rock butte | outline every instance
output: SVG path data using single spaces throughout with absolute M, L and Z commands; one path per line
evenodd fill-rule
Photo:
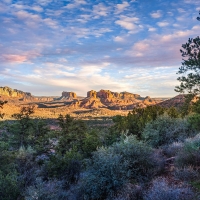
M 27 102 L 31 102 L 35 103 L 38 107 L 47 108 L 59 106 L 64 106 L 70 109 L 74 109 L 82 108 L 89 109 L 106 108 L 112 110 L 130 110 L 136 107 L 145 107 L 149 105 L 154 105 L 160 102 L 153 99 L 148 96 L 146 97 L 141 97 L 140 95 L 127 92 L 113 92 L 109 90 L 104 90 L 102 89 L 99 91 L 92 90 L 87 92 L 87 97 L 83 98 L 78 97 L 75 92 L 71 92 L 63 91 L 61 97 L 37 97 L 28 92 L 25 92 L 7 87 L 0 87 L 0 93 L 1 99 L 11 100 L 15 99 L 16 101 Z

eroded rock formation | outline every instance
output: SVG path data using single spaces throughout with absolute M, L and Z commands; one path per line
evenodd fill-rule
M 6 86 L 4 87 L 0 87 L 0 96 L 14 97 L 17 98 L 32 97 L 31 93 L 25 92 L 18 90 L 10 88 Z
M 77 96 L 75 92 L 69 92 L 63 91 L 61 97 L 40 97 L 32 96 L 31 93 L 23 92 L 19 90 L 12 89 L 8 87 L 0 87 L 0 96 L 10 98 L 10 102 L 16 101 L 27 102 L 29 103 L 32 102 L 36 103 L 40 108 L 52 108 L 61 107 L 69 109 L 81 109 L 79 108 L 91 109 L 106 108 L 112 110 L 130 110 L 136 107 L 145 107 L 149 105 L 153 105 L 157 102 L 148 96 L 144 98 L 137 94 L 133 94 L 128 92 L 114 92 L 107 90 L 102 89 L 99 91 L 92 90 L 87 92 L 87 97 L 85 98 Z
M 148 105 L 153 105 L 157 103 L 149 97 L 143 98 L 139 95 L 138 94 L 134 94 L 127 92 L 123 92 L 117 93 L 119 92 L 113 92 L 109 90 L 105 90 L 101 89 L 101 90 L 97 92 L 93 90 L 87 92 L 87 98 L 86 98 L 81 102 L 80 107 L 87 108 L 108 108 L 114 110 L 127 110 L 132 109 L 137 106 L 138 107 L 144 107 Z
M 66 98 L 70 98 L 75 99 L 77 98 L 77 96 L 75 92 L 67 92 L 63 91 L 62 93 L 62 97 Z

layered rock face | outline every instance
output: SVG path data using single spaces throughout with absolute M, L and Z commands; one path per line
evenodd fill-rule
M 32 102 L 36 103 L 40 107 L 49 108 L 53 108 L 63 106 L 70 109 L 77 109 L 84 108 L 88 109 L 107 108 L 113 110 L 130 110 L 136 107 L 145 107 L 149 105 L 153 105 L 157 103 L 148 96 L 144 98 L 137 94 L 133 94 L 128 92 L 113 92 L 109 90 L 104 90 L 102 89 L 99 91 L 92 90 L 87 92 L 87 97 L 85 98 L 77 96 L 75 92 L 71 92 L 63 91 L 61 97 L 45 97 L 41 96 L 41 97 L 32 96 L 31 93 L 23 92 L 19 90 L 12 89 L 8 87 L 0 87 L 0 96 L 3 98 L 7 98 L 11 102 L 23 101 L 26 102 Z
M 81 107 L 88 108 L 99 108 L 106 107 L 110 109 L 117 110 L 123 110 L 132 109 L 137 106 L 138 107 L 144 107 L 148 105 L 154 105 L 156 102 L 149 97 L 143 98 L 139 95 L 138 94 L 134 94 L 127 92 L 123 92 L 117 93 L 119 92 L 113 92 L 109 90 L 103 90 L 103 89 L 98 92 L 97 92 L 93 90 L 87 92 L 87 98 L 82 101 L 80 105 Z
M 92 98 L 90 97 L 97 98 L 97 92 L 93 90 L 89 91 L 87 93 L 87 98 Z
M 143 100 L 143 102 L 145 105 L 149 105 L 156 104 L 156 102 L 148 96 L 144 98 L 146 99 Z
M 52 97 L 38 97 L 32 96 L 32 94 L 28 92 L 24 92 L 19 90 L 10 88 L 6 86 L 4 87 L 0 87 L 0 95 L 2 98 L 9 99 L 14 99 L 16 100 L 28 102 L 33 101 L 51 101 L 56 100 Z
M 17 98 L 30 98 L 32 97 L 31 93 L 25 92 L 19 90 L 8 88 L 10 87 L 4 86 L 6 87 L 0 87 L 0 96 L 12 97 Z
M 77 97 L 76 93 L 72 92 L 64 92 L 66 91 L 62 92 L 62 97 L 67 98 L 76 99 Z
M 93 90 L 87 92 L 87 97 L 92 97 L 96 98 L 97 97 L 101 99 L 112 99 L 117 98 L 122 99 L 126 99 L 130 98 L 131 99 L 140 98 L 140 95 L 136 94 L 134 94 L 126 92 L 122 92 L 118 93 L 119 92 L 113 92 L 109 90 L 102 90 L 104 89 L 100 90 L 101 91 L 97 92 Z

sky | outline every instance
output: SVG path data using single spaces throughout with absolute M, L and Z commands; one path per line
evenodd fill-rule
M 151 97 L 171 97 L 179 94 L 174 91 L 175 86 L 179 85 L 177 73 L 182 61 L 180 50 L 182 45 L 187 42 L 188 38 L 193 38 L 200 35 L 200 22 L 196 20 L 200 9 L 200 0 L 194 0 L 92 0 L 26 0 L 22 1 L 16 0 L 0 0 L 0 86 L 6 86 L 32 93 L 37 96 L 61 96 L 62 91 L 71 91 L 75 92 L 80 96 L 86 96 L 87 91 L 92 90 L 108 89 L 115 92 L 121 92 L 125 91 Z

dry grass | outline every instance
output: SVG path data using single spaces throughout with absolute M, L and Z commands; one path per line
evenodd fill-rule
M 61 114 L 62 115 L 70 114 L 72 117 L 86 119 L 86 118 L 103 117 L 111 117 L 117 115 L 127 115 L 129 111 L 117 110 L 110 110 L 105 108 L 93 109 L 78 109 L 70 108 L 67 106 L 62 106 L 58 105 L 58 107 L 50 108 L 38 108 L 37 104 L 31 103 L 22 103 L 18 102 L 12 103 L 14 102 L 8 102 L 8 103 L 4 105 L 3 112 L 4 113 L 5 113 L 4 119 L 12 119 L 12 115 L 16 113 L 19 113 L 21 108 L 25 106 L 34 105 L 35 105 L 35 108 L 34 113 L 32 116 L 32 117 L 37 118 L 54 118 L 52 119 L 59 118 L 57 117 Z

